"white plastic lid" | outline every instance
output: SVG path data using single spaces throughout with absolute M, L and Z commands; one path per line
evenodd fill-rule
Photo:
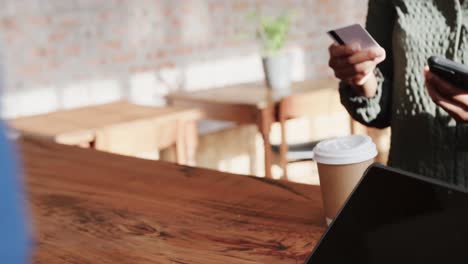
M 314 159 L 319 163 L 333 165 L 352 164 L 361 162 L 377 157 L 377 151 L 376 146 L 370 137 L 366 135 L 353 135 L 322 141 L 314 148 Z

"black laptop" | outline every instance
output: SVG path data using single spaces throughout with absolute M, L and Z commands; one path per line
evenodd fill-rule
M 435 180 L 378 165 L 374 165 L 369 168 L 341 211 L 317 245 L 305 264 L 415 264 L 468 263 L 468 193 L 462 189 Z

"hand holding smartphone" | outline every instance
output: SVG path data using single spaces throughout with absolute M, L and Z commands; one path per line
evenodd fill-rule
M 455 62 L 440 56 L 432 56 L 428 59 L 428 63 L 430 71 L 442 79 L 450 83 L 458 88 L 468 91 L 468 66 L 460 63 Z
M 428 59 L 429 69 L 425 68 L 426 84 L 427 91 L 433 102 L 445 110 L 456 122 L 457 127 L 461 124 L 465 126 L 468 124 L 468 68 L 466 65 L 452 61 L 443 57 L 437 56 L 433 56 Z M 456 131 L 455 140 L 457 140 L 458 134 L 458 128 Z M 437 76 L 438 78 L 431 76 L 431 74 Z

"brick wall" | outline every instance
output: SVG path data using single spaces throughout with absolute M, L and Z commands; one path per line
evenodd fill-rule
M 257 8 L 264 13 L 276 14 L 286 10 L 295 10 L 296 17 L 287 48 L 294 54 L 294 79 L 315 78 L 331 74 L 327 66 L 327 46 L 331 43 L 324 32 L 328 29 L 356 22 L 363 23 L 367 0 L 152 0 L 0 0 L 0 66 L 3 70 L 3 91 L 1 116 L 8 117 L 38 113 L 59 109 L 104 102 L 125 98 L 144 103 L 161 103 L 163 95 L 172 90 L 181 89 L 199 89 L 232 83 L 261 80 L 263 76 L 256 41 L 249 36 L 252 31 L 252 24 L 244 18 L 250 10 Z

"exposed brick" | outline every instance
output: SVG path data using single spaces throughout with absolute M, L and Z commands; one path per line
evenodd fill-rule
M 18 30 L 18 26 L 17 23 L 14 18 L 10 18 L 8 17 L 6 18 L 0 19 L 0 29 L 5 30 L 13 31 L 14 30 Z
M 38 57 L 43 58 L 50 57 L 55 51 L 53 49 L 44 47 L 39 47 L 35 49 L 33 54 Z
M 44 65 L 40 64 L 26 64 L 21 67 L 20 71 L 24 76 L 28 76 L 33 78 L 37 78 L 38 74 L 43 72 L 44 68 Z
M 53 32 L 49 35 L 48 40 L 53 43 L 57 42 L 61 42 L 64 41 L 67 35 L 67 33 L 62 31 L 55 31 L 57 32 Z
M 65 56 L 75 57 L 80 55 L 81 53 L 81 48 L 77 45 L 72 45 L 70 46 L 65 48 L 64 51 Z
M 52 85 L 58 91 L 83 80 L 120 79 L 124 81 L 137 72 L 157 72 L 163 68 L 174 68 L 182 72 L 187 65 L 195 65 L 201 62 L 232 60 L 246 55 L 259 54 L 259 44 L 254 36 L 255 24 L 245 18 L 251 10 L 258 9 L 259 13 L 280 14 L 287 10 L 297 10 L 299 15 L 293 25 L 288 45 L 301 49 L 304 54 L 305 70 L 306 77 L 328 76 L 330 72 L 326 63 L 328 46 L 331 42 L 324 32 L 328 29 L 347 23 L 363 22 L 366 11 L 367 0 L 183 0 L 75 0 L 71 1 L 57 0 L 42 1 L 32 0 L 0 0 L 8 10 L 0 13 L 0 54 L 4 61 L 0 61 L 0 65 L 4 65 L 7 76 L 5 86 L 11 91 L 41 87 Z M 220 82 L 212 81 L 213 87 Z M 203 84 L 210 85 L 209 79 Z M 186 82 L 181 78 L 180 83 Z
M 113 50 L 120 50 L 122 48 L 122 44 L 121 41 L 117 40 L 109 40 L 104 43 L 104 48 L 110 49 Z
M 48 70 L 58 70 L 61 66 L 62 65 L 59 61 L 55 60 L 54 60 L 47 62 L 47 66 Z
M 115 63 L 130 63 L 135 60 L 137 56 L 136 52 L 132 51 L 130 52 L 124 52 L 120 53 L 117 55 L 113 56 L 112 60 L 114 64 Z
M 32 25 L 36 26 L 37 27 L 46 27 L 52 24 L 52 19 L 50 16 L 38 15 L 33 15 L 29 17 L 28 18 L 28 22 Z

